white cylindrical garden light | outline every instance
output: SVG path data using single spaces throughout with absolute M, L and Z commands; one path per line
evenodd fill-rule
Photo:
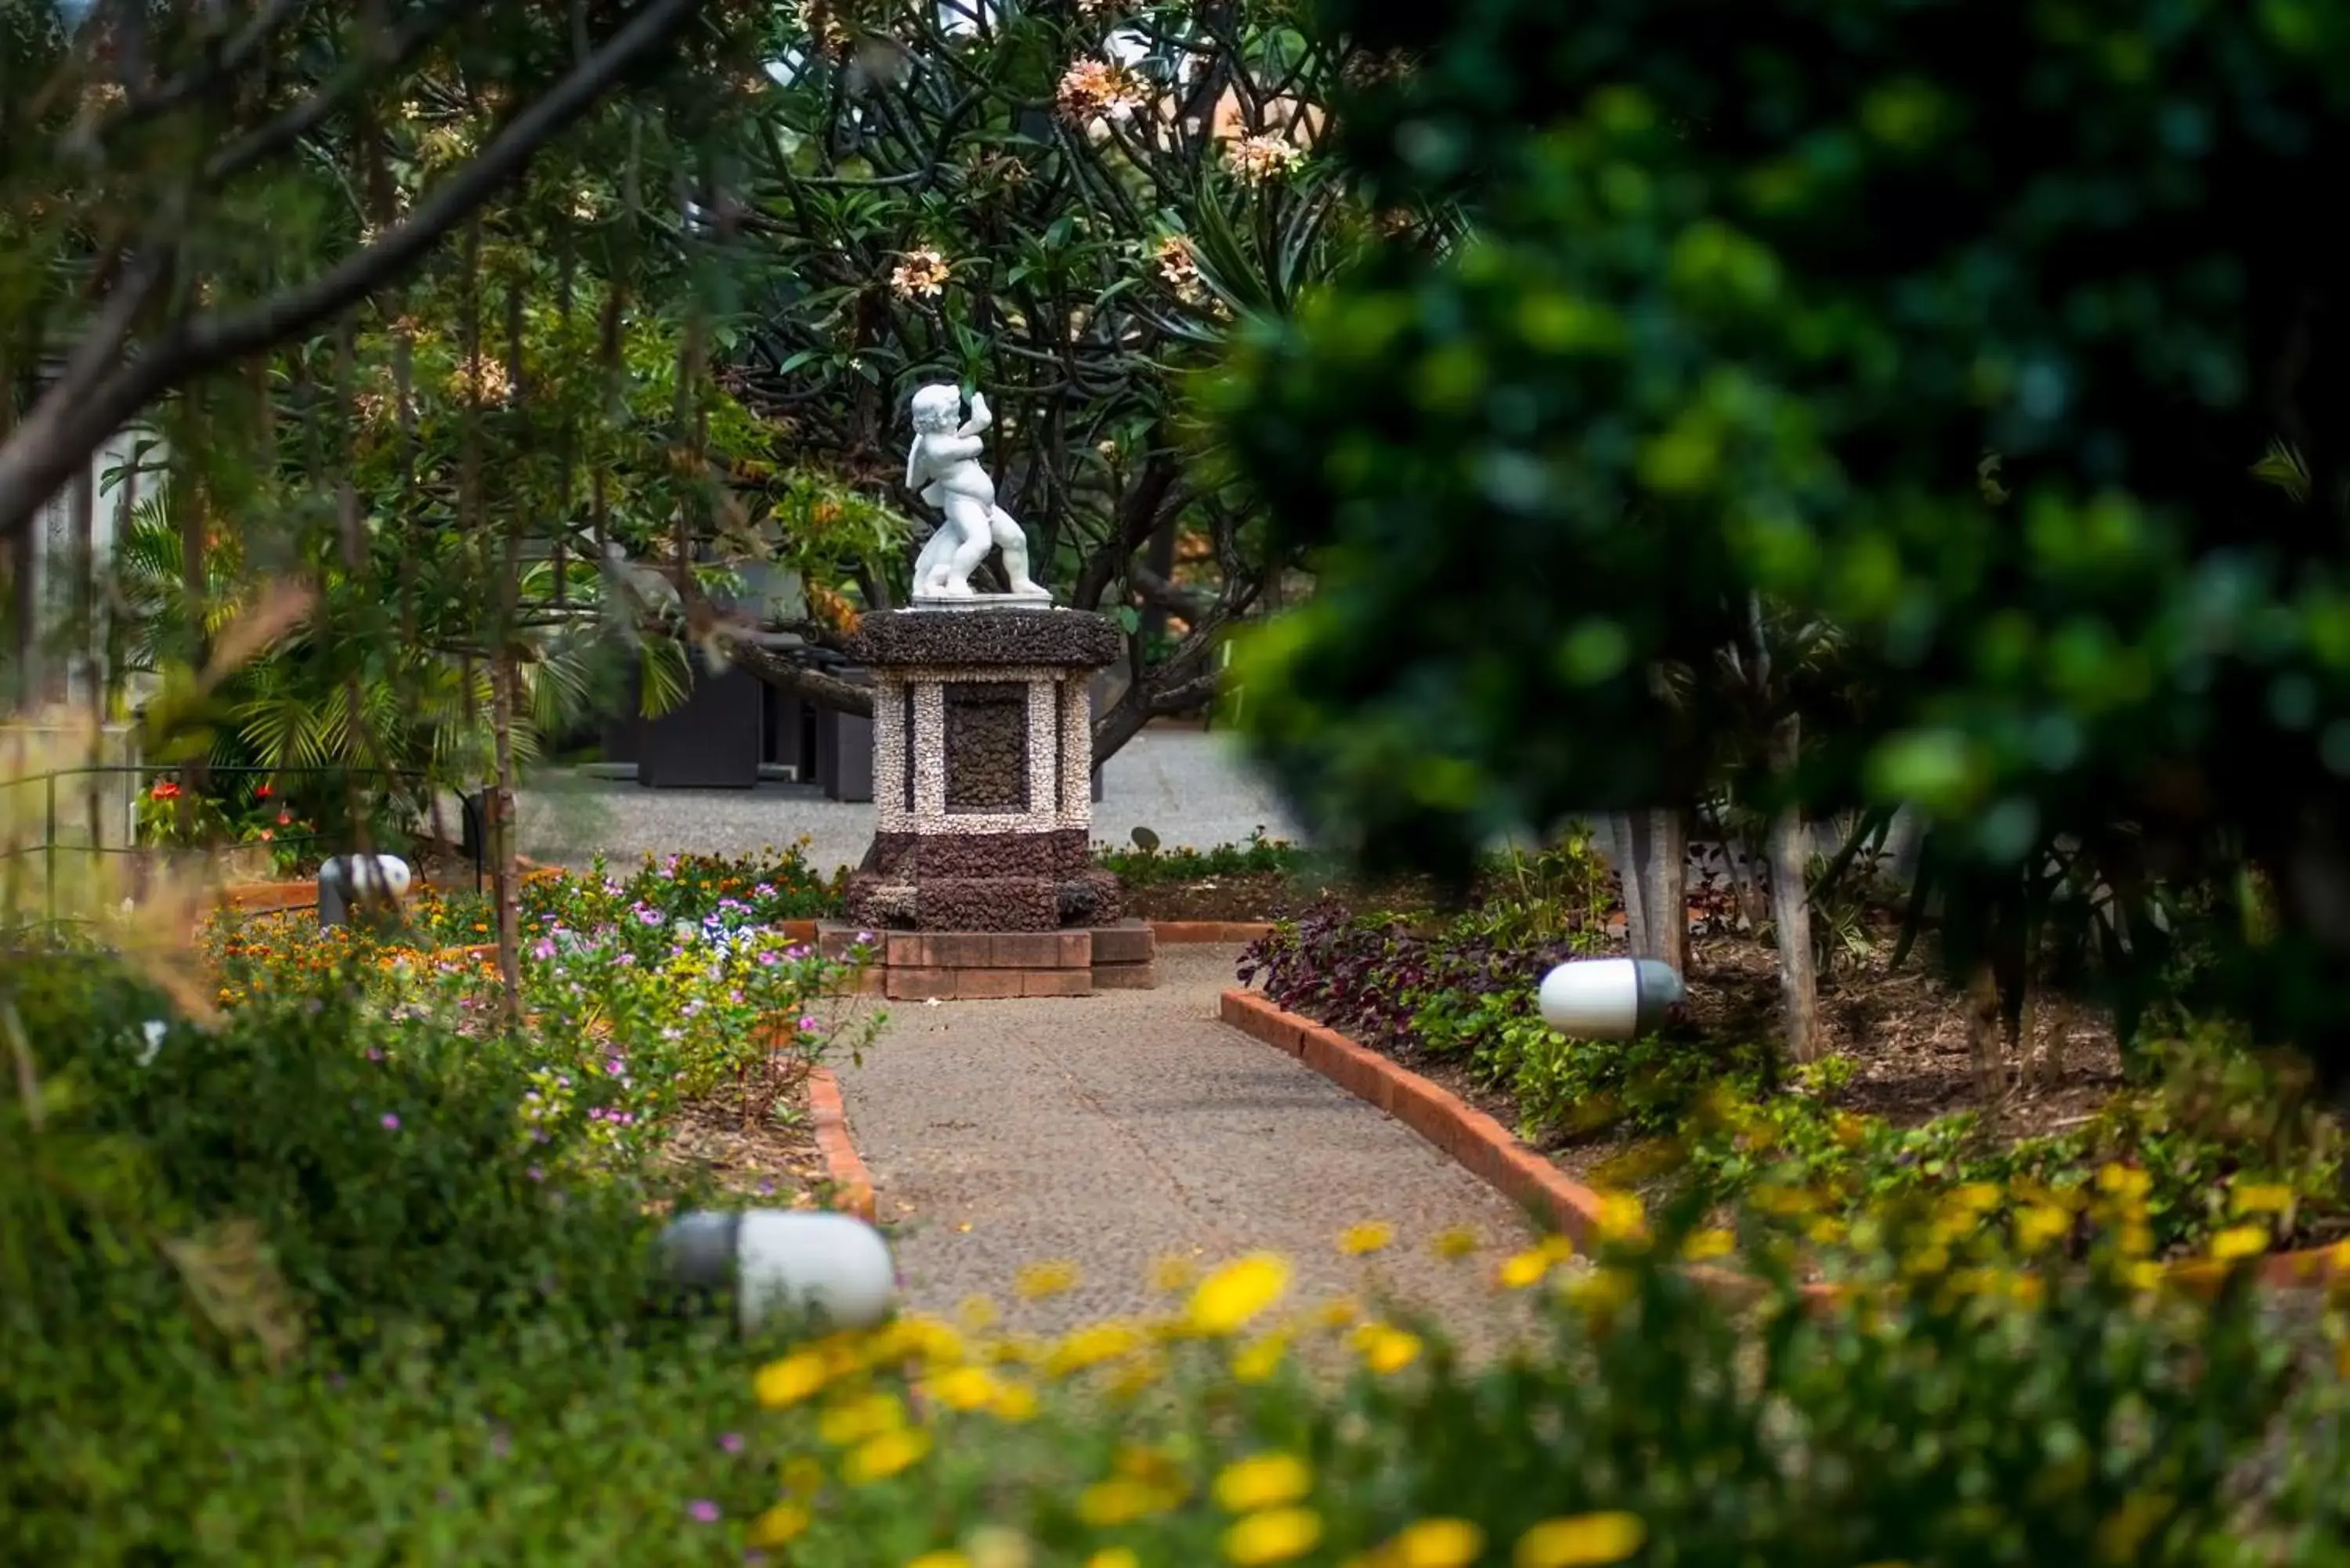
M 1555 967 L 1544 977 L 1539 988 L 1538 1008 L 1544 1022 L 1563 1033 L 1580 1039 L 1631 1041 L 1651 1033 L 1662 1024 L 1669 1010 L 1686 999 L 1682 979 L 1669 964 L 1652 959 L 1612 958 L 1572 961 Z
M 889 1247 L 876 1228 L 851 1216 L 824 1212 L 754 1210 L 742 1212 L 698 1211 L 682 1216 L 667 1227 L 660 1240 L 665 1272 L 674 1284 L 701 1292 L 734 1289 L 740 1326 L 748 1334 L 778 1318 L 815 1321 L 830 1329 L 868 1328 L 887 1319 L 895 1305 L 896 1276 Z
M 318 910 L 321 928 L 348 924 L 354 908 L 404 898 L 412 884 L 412 871 L 403 859 L 384 854 L 333 857 L 321 866 L 317 877 Z

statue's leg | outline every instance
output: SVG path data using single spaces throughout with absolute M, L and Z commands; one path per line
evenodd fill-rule
M 932 585 L 945 565 L 951 560 L 954 547 L 962 535 L 951 522 L 942 522 L 932 533 L 919 553 L 912 569 L 913 592 L 918 596 L 927 595 L 934 591 Z
M 1050 597 L 1049 591 L 1035 582 L 1030 576 L 1027 544 L 1024 532 L 1015 520 L 1000 507 L 992 507 L 988 520 L 993 542 L 1002 551 L 1011 592 L 1016 596 L 1033 597 Z
M 942 579 L 936 591 L 949 597 L 969 597 L 972 592 L 970 577 L 982 563 L 993 543 L 983 504 L 964 497 L 951 498 L 946 509 L 949 522 L 961 529 L 961 539 L 942 573 Z

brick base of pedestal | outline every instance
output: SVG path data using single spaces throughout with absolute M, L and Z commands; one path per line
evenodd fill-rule
M 1053 931 L 887 931 L 871 933 L 880 950 L 879 960 L 865 974 L 865 992 L 900 1001 L 995 1000 L 1016 997 L 1087 996 L 1097 990 L 1146 990 L 1155 988 L 1155 938 L 1150 927 L 1139 919 L 1102 927 Z M 832 960 L 845 958 L 859 935 L 859 927 L 828 920 L 817 928 L 818 950 Z

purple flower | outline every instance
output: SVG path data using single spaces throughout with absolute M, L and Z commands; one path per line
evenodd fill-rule
M 374 1062 L 381 1062 L 385 1060 L 385 1054 L 381 1049 L 377 1047 L 369 1047 L 365 1051 L 365 1055 L 368 1060 Z
M 744 1440 L 741 1433 L 728 1432 L 721 1435 L 718 1440 L 720 1448 L 726 1453 L 733 1454 L 741 1452 L 744 1445 Z
M 647 909 L 639 911 L 637 918 L 640 924 L 650 927 L 661 924 L 661 917 L 658 911 Z
M 764 967 L 773 967 L 780 961 L 779 955 L 771 950 L 763 950 L 758 953 L 756 961 Z
M 818 1021 L 813 1015 L 803 1015 L 798 1021 L 798 1029 L 803 1033 L 814 1033 L 818 1027 Z
M 702 1523 L 708 1524 L 716 1522 L 721 1516 L 721 1510 L 716 1502 L 707 1500 L 696 1500 L 689 1504 L 688 1511 L 694 1520 Z
M 396 1113 L 385 1112 L 380 1118 L 380 1125 L 388 1130 L 397 1131 L 400 1126 L 400 1119 Z
M 607 1060 L 605 1070 L 609 1076 L 623 1076 L 626 1072 L 626 1064 L 619 1058 L 616 1056 Z
M 535 1182 L 545 1181 L 545 1174 L 541 1167 L 534 1165 L 527 1168 L 525 1173 L 528 1179 Z M 544 1140 L 545 1135 L 539 1134 L 540 1140 Z
M 551 940 L 542 939 L 533 949 L 534 956 L 542 961 L 551 961 L 556 956 L 556 947 Z

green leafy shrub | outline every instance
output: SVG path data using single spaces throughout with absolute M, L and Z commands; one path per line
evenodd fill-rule
M 1216 877 L 1289 874 L 1309 864 L 1308 853 L 1284 840 L 1270 838 L 1260 826 L 1243 843 L 1221 845 L 1204 850 L 1191 847 L 1160 848 L 1155 840 L 1130 847 L 1101 844 L 1094 851 L 1095 863 L 1132 887 L 1201 881 Z
M 2340 1563 L 2340 1441 L 2327 1435 L 2342 1390 L 2314 1341 L 2274 1332 L 2241 1277 L 2212 1303 L 2133 1287 L 2127 1258 L 2106 1247 L 2088 1269 L 2042 1277 L 1960 1206 L 1893 1220 L 1876 1247 L 1871 1282 L 1840 1303 L 1810 1303 L 1782 1275 L 1740 1313 L 1669 1265 L 1701 1239 L 1683 1211 L 1650 1231 L 1623 1204 L 1589 1268 L 1546 1242 L 1503 1269 L 1529 1307 L 1518 1349 L 1479 1363 L 1456 1355 L 1438 1327 L 1375 1304 L 1370 1314 L 1281 1300 L 1289 1271 L 1276 1257 L 1237 1259 L 1148 1319 L 1088 1324 L 1045 1344 L 965 1334 L 921 1321 L 796 1351 L 759 1375 L 787 1457 L 777 1500 L 752 1533 L 801 1563 L 1270 1563 L 1406 1565 L 1664 1563 L 1861 1564 Z M 2124 1195 L 2083 1221 L 2126 1228 L 2134 1209 Z M 1767 1256 L 1777 1232 L 1758 1226 L 1749 1242 Z

